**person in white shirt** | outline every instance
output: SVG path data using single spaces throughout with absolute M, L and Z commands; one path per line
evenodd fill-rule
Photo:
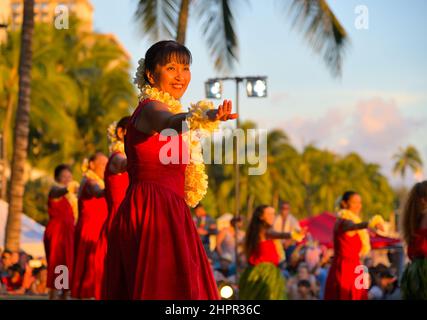
M 278 232 L 283 232 L 290 233 L 295 230 L 296 231 L 301 231 L 301 228 L 298 219 L 295 218 L 291 213 L 291 207 L 289 202 L 285 201 L 284 201 L 280 203 L 279 210 L 279 215 L 277 216 L 273 225 L 273 229 Z
M 290 233 L 293 231 L 301 231 L 300 225 L 298 221 L 291 213 L 291 207 L 289 201 L 281 201 L 279 204 L 279 214 L 276 218 L 273 225 L 273 230 L 277 232 L 281 232 Z M 283 247 L 285 251 L 285 256 L 286 256 L 284 261 L 289 261 L 290 256 L 292 252 L 295 247 L 295 240 L 291 239 L 283 239 L 282 241 Z

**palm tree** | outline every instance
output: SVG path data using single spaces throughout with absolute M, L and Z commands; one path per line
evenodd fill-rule
M 70 78 L 56 69 L 54 54 L 48 50 L 52 47 L 58 48 L 57 41 L 47 45 L 41 41 L 41 35 L 45 36 L 47 31 L 36 25 L 33 38 L 33 51 L 31 77 L 31 106 L 28 157 L 29 163 L 38 165 L 39 169 L 51 168 L 53 163 L 62 161 L 57 158 L 65 159 L 63 149 L 68 150 L 76 145 L 76 141 L 72 141 L 73 133 L 78 131 L 77 126 L 73 123 L 68 111 L 76 106 L 79 95 L 75 90 L 76 86 Z M 0 61 L 4 63 L 1 69 L 0 77 L 4 82 L 4 87 L 0 99 L 0 119 L 2 123 L 3 137 L 3 156 L 4 162 L 8 168 L 10 160 L 9 155 L 13 145 L 12 137 L 14 116 L 17 112 L 18 74 L 20 43 L 20 32 L 11 32 L 7 46 L 3 47 L 1 51 Z M 6 186 L 6 169 L 0 172 L 2 186 Z M 54 144 L 55 140 L 59 141 L 63 147 L 56 151 Z M 49 51 L 49 56 L 44 56 L 41 52 Z M 44 153 L 48 155 L 49 159 L 42 159 Z M 45 160 L 46 166 L 40 165 Z M 43 141 L 49 142 L 42 146 Z M 63 134 L 65 129 L 68 134 Z
M 40 181 L 27 181 L 24 199 L 24 212 L 41 223 L 47 217 L 45 206 L 47 199 L 46 182 L 50 181 L 52 169 L 59 163 L 69 163 L 76 169 L 74 173 L 78 179 L 81 160 L 96 150 L 107 151 L 106 129 L 111 122 L 129 114 L 131 106 L 135 106 L 137 96 L 129 75 L 130 58 L 119 44 L 110 36 L 94 33 L 82 33 L 74 26 L 67 30 L 56 30 L 51 24 L 36 24 L 33 39 L 33 52 L 31 78 L 31 103 L 30 124 L 27 166 L 32 172 L 37 171 Z M 0 122 L 2 130 L 9 134 L 4 141 L 10 156 L 13 148 L 13 123 L 17 109 L 18 77 L 13 75 L 18 73 L 20 42 L 20 32 L 10 32 L 8 44 L 0 48 Z M 7 157 L 7 161 L 11 164 L 11 157 Z
M 405 177 L 407 169 L 411 170 L 414 174 L 421 172 L 423 164 L 423 162 L 418 150 L 414 146 L 410 145 L 405 148 L 400 147 L 398 152 L 392 157 L 396 161 L 393 170 L 393 174 L 400 174 L 402 181 Z
M 174 38 L 181 43 L 185 44 L 187 22 L 189 17 L 193 12 L 202 26 L 201 31 L 211 54 L 213 58 L 215 68 L 219 71 L 227 71 L 232 70 L 235 63 L 238 59 L 238 42 L 235 30 L 235 19 L 231 0 L 207 0 L 201 1 L 181 0 L 139 0 L 135 14 L 136 20 L 140 22 L 144 31 L 155 41 L 165 38 Z M 288 10 L 294 19 L 293 24 L 303 32 L 307 41 L 316 53 L 321 54 L 332 75 L 337 76 L 341 75 L 344 50 L 348 41 L 347 33 L 334 14 L 325 0 L 288 0 L 284 4 L 292 4 L 289 8 L 283 4 L 284 11 Z
M 31 74 L 32 62 L 32 44 L 34 28 L 34 0 L 24 0 L 23 22 L 21 36 L 21 46 L 19 68 L 19 82 L 18 105 L 15 123 L 14 136 L 14 147 L 12 160 L 11 181 L 11 188 L 9 198 L 9 211 L 6 228 L 6 234 L 5 247 L 12 251 L 18 251 L 20 247 L 21 218 L 21 214 L 23 210 L 23 199 L 25 186 L 24 179 L 24 173 L 27 156 L 30 115 Z

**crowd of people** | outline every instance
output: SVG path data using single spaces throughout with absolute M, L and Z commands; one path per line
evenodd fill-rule
M 254 212 L 250 220 L 246 222 L 243 217 L 236 217 L 229 215 L 219 223 L 207 213 L 203 205 L 199 204 L 193 209 L 193 220 L 201 241 L 208 257 L 218 287 L 225 283 L 233 286 L 241 299 L 260 299 L 319 300 L 325 299 L 328 275 L 333 264 L 337 268 L 334 248 L 327 247 L 312 239 L 310 233 L 300 226 L 299 222 L 291 212 L 290 202 L 281 201 L 277 215 L 271 206 L 259 206 Z M 54 279 L 49 279 L 46 261 L 36 266 L 31 265 L 32 257 L 23 252 L 18 253 L 6 250 L 1 253 L 0 272 L 0 294 L 23 295 L 45 295 L 49 292 L 52 299 L 60 297 L 69 298 L 70 290 L 52 290 Z M 391 300 L 402 299 L 402 295 L 397 268 L 391 264 L 377 263 L 367 254 L 362 264 L 368 269 L 368 286 L 354 296 L 339 296 L 340 288 L 330 288 L 330 299 L 350 299 Z M 258 278 L 262 279 L 248 288 L 245 282 L 252 272 L 259 272 Z M 60 166 L 56 173 L 56 178 L 59 182 L 63 177 L 63 170 L 67 170 L 66 177 L 69 173 L 68 168 Z M 348 208 L 357 212 L 361 199 L 357 198 Z M 67 233 L 63 230 L 57 245 L 63 248 Z M 50 255 L 50 263 L 54 266 L 66 262 Z M 343 201 L 348 203 L 357 193 L 348 193 L 343 195 Z M 266 291 L 261 281 L 267 281 L 276 288 Z M 304 235 L 304 240 L 299 241 L 291 236 L 294 232 Z M 340 283 L 343 287 L 343 282 L 329 276 L 331 284 Z M 354 266 L 343 265 L 341 269 L 354 271 Z M 335 250 L 342 250 L 338 241 L 335 236 Z M 351 243 L 352 251 L 357 250 L 357 244 Z M 74 255 L 63 252 L 63 259 Z M 264 262 L 263 267 L 254 271 L 255 267 Z M 258 240 L 263 243 L 262 248 L 257 247 Z M 45 231 L 48 239 L 51 227 Z M 347 286 L 355 288 L 353 282 Z M 71 210 L 69 218 L 73 216 Z M 236 275 L 240 276 L 239 282 Z M 410 252 L 412 258 L 414 253 Z
M 8 250 L 0 251 L 0 295 L 45 295 L 48 293 L 47 282 L 47 273 L 46 262 L 37 261 L 37 265 L 32 263 L 33 257 L 22 251 L 18 253 Z
M 174 41 L 160 41 L 152 46 L 140 61 L 135 81 L 141 92 L 138 106 L 131 116 L 122 118 L 109 131 L 110 155 L 96 152 L 84 163 L 82 180 L 78 183 L 74 181 L 71 168 L 63 163 L 54 170 L 55 183 L 49 193 L 47 206 L 50 219 L 45 232 L 44 241 L 47 265 L 32 270 L 28 258 L 9 251 L 2 252 L 1 275 L 2 290 L 11 293 L 45 292 L 47 286 L 50 299 L 142 299 L 219 300 L 221 283 L 231 283 L 240 299 L 351 300 L 368 299 L 427 298 L 427 182 L 416 184 L 409 196 L 403 215 L 403 230 L 410 261 L 399 283 L 396 270 L 365 260 L 371 250 L 368 230 L 375 233 L 385 229 L 382 216 L 374 216 L 368 221 L 361 220 L 362 198 L 357 192 L 349 191 L 342 195 L 333 232 L 333 248 L 319 244 L 291 213 L 291 203 L 282 201 L 276 215 L 276 208 L 267 204 L 258 206 L 246 221 L 239 217 L 231 218 L 226 226 L 220 228 L 200 203 L 207 191 L 207 177 L 202 159 L 200 140 L 203 134 L 217 130 L 220 121 L 234 120 L 239 115 L 232 113 L 231 101 L 226 100 L 217 108 L 204 101 L 192 105 L 186 113 L 179 102 L 190 81 L 191 53 L 186 47 Z M 198 129 L 196 139 L 185 133 Z
M 200 236 L 208 253 L 217 283 L 236 284 L 236 276 L 239 271 L 241 284 L 249 275 L 249 270 L 261 263 L 270 262 L 269 267 L 263 266 L 261 273 L 271 273 L 275 275 L 271 280 L 272 284 L 281 284 L 281 289 L 272 290 L 265 297 L 257 292 L 257 288 L 264 289 L 261 284 L 251 284 L 250 289 L 240 288 L 239 298 L 244 299 L 260 298 L 271 299 L 308 300 L 324 300 L 328 275 L 334 260 L 334 248 L 324 245 L 313 239 L 310 233 L 300 226 L 298 219 L 291 212 L 290 202 L 282 201 L 277 215 L 271 206 L 261 206 L 256 209 L 252 217 L 251 223 L 245 231 L 242 218 L 229 217 L 229 223 L 219 229 L 214 219 L 208 215 L 202 205 L 195 208 L 195 221 Z M 380 261 L 374 265 L 374 259 L 367 254 L 362 264 L 368 268 L 368 290 L 362 290 L 365 299 L 401 299 L 397 268 L 389 260 L 387 265 Z M 263 214 L 264 228 L 261 226 L 257 229 L 264 229 L 262 239 L 263 245 L 255 255 L 245 251 L 246 236 L 251 238 L 251 233 L 257 233 L 254 221 L 258 220 Z M 295 231 L 304 234 L 304 240 L 293 239 L 291 235 Z M 350 295 L 346 297 L 329 297 L 329 299 L 355 299 L 359 297 Z M 237 249 L 238 261 L 236 265 L 236 229 L 239 233 Z M 340 288 L 330 288 L 330 294 L 339 294 Z M 354 266 L 342 266 L 341 268 L 354 271 Z M 331 276 L 331 283 L 338 282 Z M 357 244 L 350 244 L 357 250 Z M 354 282 L 355 276 L 349 278 Z M 237 292 L 240 286 L 235 286 Z M 211 245 L 212 240 L 216 245 Z M 361 264 L 357 259 L 357 265 Z M 349 286 L 354 287 L 352 282 Z

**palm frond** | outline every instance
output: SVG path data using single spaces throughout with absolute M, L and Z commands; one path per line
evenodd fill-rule
M 137 9 L 135 13 L 135 20 L 141 25 L 143 34 L 147 34 L 153 41 L 161 40 L 166 38 L 170 39 L 174 39 L 176 35 L 178 16 L 180 4 L 180 0 L 138 0 Z
M 345 30 L 325 0 L 293 0 L 290 8 L 289 13 L 294 16 L 293 26 L 299 28 L 304 34 L 307 41 L 316 53 L 323 55 L 323 59 L 333 76 L 341 76 L 342 72 L 343 55 L 349 42 L 348 36 Z
M 199 18 L 202 25 L 202 33 L 205 38 L 209 51 L 213 58 L 215 69 L 221 72 L 227 73 L 233 70 L 235 63 L 238 59 L 238 50 L 239 48 L 238 41 L 235 29 L 235 20 L 231 6 L 232 0 L 204 0 L 195 3 L 195 10 Z

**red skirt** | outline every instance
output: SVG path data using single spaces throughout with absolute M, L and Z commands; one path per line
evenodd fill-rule
M 45 229 L 44 240 L 44 244 L 47 262 L 47 287 L 51 289 L 55 289 L 54 280 L 63 271 L 59 269 L 56 274 L 54 269 L 58 266 L 65 266 L 68 270 L 68 283 L 70 283 L 72 272 L 74 256 L 74 225 L 72 221 L 68 223 L 59 219 L 51 219 Z
M 324 300 L 367 300 L 367 288 L 363 286 L 363 270 L 360 266 L 362 265 L 358 260 L 341 258 L 334 259 L 329 271 L 326 284 Z
M 170 189 L 155 183 L 139 181 L 131 184 L 115 218 L 108 236 L 108 250 L 106 259 L 105 280 L 105 299 L 147 299 L 152 300 L 165 299 L 187 300 L 204 299 L 208 300 L 219 299 L 218 290 L 214 279 L 212 270 L 189 209 L 183 198 Z
M 93 199 L 93 202 L 86 208 L 88 212 L 85 212 L 80 215 L 76 228 L 75 243 L 75 259 L 73 273 L 74 277 L 72 282 L 71 293 L 73 297 L 82 299 L 95 298 L 95 286 L 97 278 L 95 269 L 96 265 L 96 251 L 102 228 L 106 219 L 108 210 L 105 198 Z

